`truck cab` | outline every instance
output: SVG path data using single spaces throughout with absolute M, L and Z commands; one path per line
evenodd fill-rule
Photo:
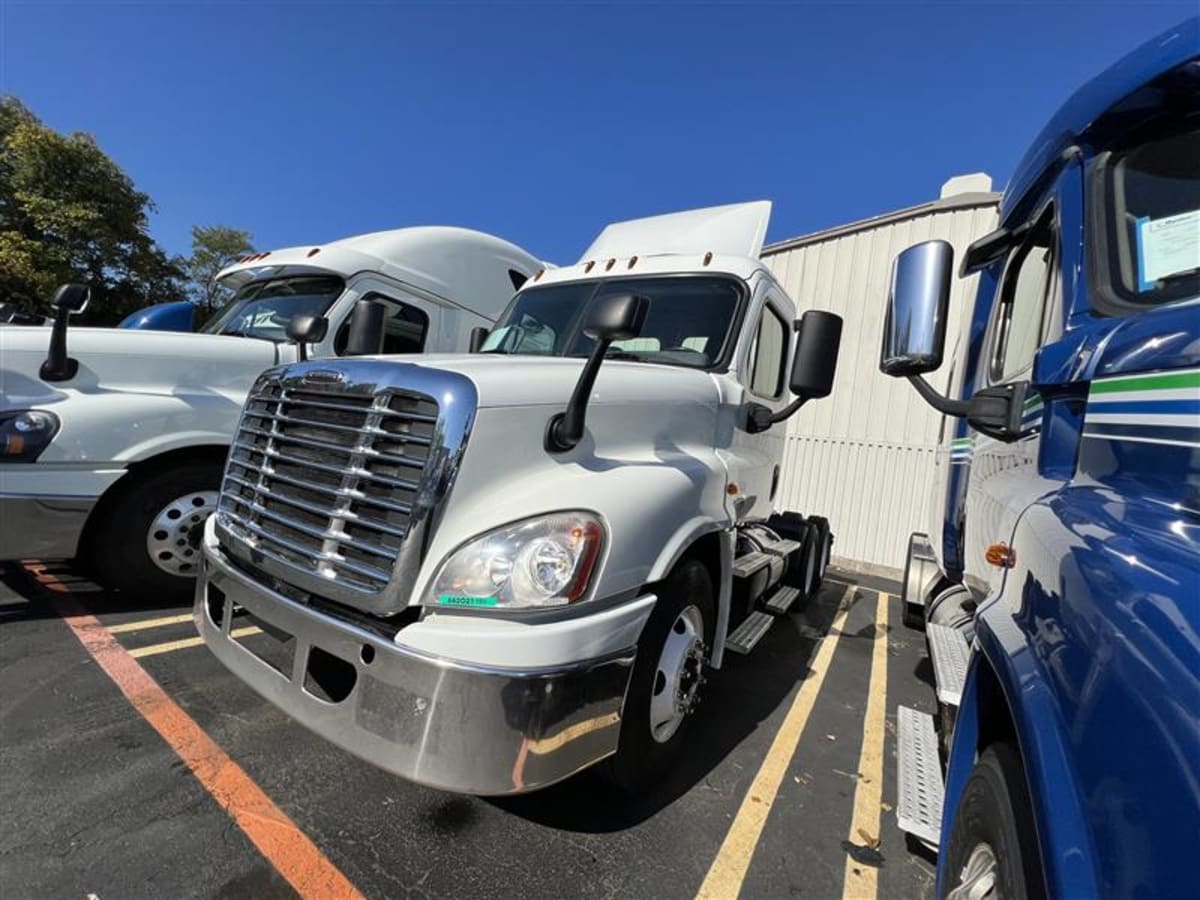
M 933 539 L 911 543 L 906 586 L 922 611 L 937 683 L 939 719 L 900 709 L 900 822 L 905 831 L 939 848 L 938 896 L 1195 896 L 1200 882 L 1190 858 L 1200 826 L 1200 636 L 1200 102 L 1200 20 L 1191 19 L 1131 54 L 1076 93 L 1039 135 L 1003 195 L 999 229 L 968 248 L 957 275 L 981 274 L 979 292 L 954 362 L 962 373 L 958 395 L 942 396 L 921 377 L 941 363 L 948 286 L 955 275 L 950 246 L 934 241 L 905 250 L 895 263 L 881 357 L 883 372 L 905 378 L 949 419 Z M 948 758 L 943 795 L 938 744 Z
M 492 325 L 519 285 L 545 265 L 530 254 L 501 238 L 461 228 L 413 227 L 358 236 L 324 244 L 257 253 L 237 261 L 217 277 L 234 295 L 197 333 L 101 328 L 68 328 L 68 318 L 87 300 L 84 289 L 61 292 L 55 328 L 0 329 L 0 448 L 0 558 L 80 558 L 107 587 L 191 596 L 199 561 L 199 525 L 215 507 L 221 471 L 246 393 L 262 370 L 307 356 L 332 358 L 363 352 L 394 354 L 466 351 L 473 329 Z M 310 330 L 298 335 L 290 327 L 303 317 Z
M 243 412 L 215 514 L 207 522 L 194 616 L 207 645 L 235 674 L 307 727 L 385 769 L 425 784 L 463 793 L 506 794 L 538 789 L 606 759 L 613 781 L 627 789 L 646 784 L 679 758 L 707 669 L 719 667 L 726 652 L 750 652 L 773 621 L 818 584 L 831 535 L 820 517 L 773 516 L 786 418 L 804 402 L 830 393 L 841 319 L 813 310 L 797 323 L 794 303 L 758 258 L 771 205 L 762 201 L 609 225 L 576 265 L 539 272 L 518 293 L 476 354 L 396 359 L 325 360 L 274 368 L 257 380 Z M 247 624 L 263 633 L 239 640 Z

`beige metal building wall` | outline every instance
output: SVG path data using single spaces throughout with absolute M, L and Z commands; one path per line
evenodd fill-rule
M 948 181 L 941 200 L 764 248 L 762 256 L 801 310 L 812 308 L 832 310 L 845 319 L 836 381 L 830 398 L 808 405 L 790 420 L 777 506 L 827 516 L 835 536 L 834 555 L 840 562 L 870 568 L 902 569 L 909 533 L 927 530 L 934 459 L 941 417 L 921 399 L 906 381 L 884 377 L 878 368 L 882 324 L 893 258 L 908 246 L 924 240 L 943 239 L 954 245 L 956 266 L 967 245 L 996 227 L 998 194 L 990 193 L 990 178 L 982 182 L 985 190 L 946 196 L 959 183 L 978 188 L 979 178 Z M 978 277 L 953 281 L 945 363 L 928 378 L 944 390 L 954 341 L 974 298 Z

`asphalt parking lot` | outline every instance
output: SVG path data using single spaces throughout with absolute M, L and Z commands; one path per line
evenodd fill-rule
M 691 734 L 692 752 L 672 778 L 633 803 L 616 798 L 589 772 L 540 793 L 502 800 L 461 797 L 429 790 L 377 770 L 303 730 L 230 675 L 197 639 L 188 608 L 105 594 L 64 566 L 29 564 L 4 570 L 0 593 L 0 883 L 4 897 L 381 897 L 928 897 L 933 891 L 931 862 L 910 848 L 896 826 L 895 710 L 898 703 L 932 710 L 922 636 L 903 627 L 894 585 L 833 570 L 818 596 L 774 627 L 751 657 L 734 657 L 710 679 Z

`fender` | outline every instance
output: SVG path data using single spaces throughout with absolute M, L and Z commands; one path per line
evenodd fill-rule
M 953 742 L 947 769 L 939 856 L 946 860 L 956 807 L 982 748 L 983 723 L 1011 716 L 1039 830 L 1038 835 L 1043 874 L 1050 897 L 1100 896 L 1101 890 L 1090 860 L 1094 859 L 1091 838 L 1085 826 L 1086 816 L 1074 780 L 1068 752 L 1052 697 L 1042 679 L 1022 664 L 1005 665 L 1016 657 L 979 617 L 976 643 L 955 724 Z M 1007 710 L 992 709 L 984 700 L 983 682 L 990 677 L 995 678 Z M 946 871 L 940 866 L 937 875 L 937 896 L 944 896 Z M 1020 695 L 1022 705 L 1014 706 L 1011 697 Z

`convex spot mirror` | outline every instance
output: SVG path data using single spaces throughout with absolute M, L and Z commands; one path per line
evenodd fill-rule
M 947 241 L 936 240 L 917 244 L 905 250 L 896 257 L 893 267 L 884 326 L 880 362 L 880 370 L 889 376 L 904 377 L 924 374 L 940 367 L 943 357 L 953 263 L 953 249 Z
M 76 284 L 63 284 L 57 289 L 52 300 L 53 307 L 58 311 L 73 315 L 79 314 L 85 311 L 90 300 L 90 288 L 84 285 Z
M 302 361 L 307 360 L 307 345 L 311 343 L 318 343 L 324 339 L 328 330 L 328 320 L 324 317 L 305 314 L 293 316 L 288 324 L 287 333 L 289 339 L 298 345 L 298 357 Z
M 789 383 L 791 392 L 805 401 L 827 397 L 831 392 L 835 374 L 843 323 L 842 318 L 834 313 L 818 310 L 808 310 L 797 323 L 797 339 Z
M 583 330 L 586 336 L 602 342 L 628 340 L 638 337 L 643 327 L 649 306 L 649 297 L 629 294 L 618 294 L 596 300 L 591 306 Z
M 319 343 L 326 335 L 328 328 L 328 320 L 324 317 L 304 314 L 294 316 L 288 324 L 287 333 L 290 340 L 297 343 Z

